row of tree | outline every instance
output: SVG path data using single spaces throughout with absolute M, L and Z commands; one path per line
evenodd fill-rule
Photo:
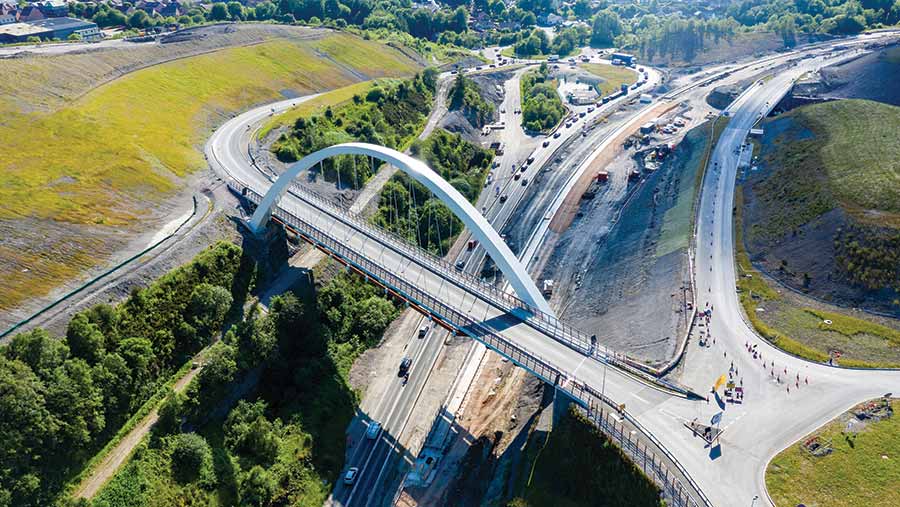
M 16 335 L 8 345 L 0 350 L 0 506 L 49 506 L 62 484 L 84 464 L 158 388 L 161 383 L 195 353 L 215 339 L 233 307 L 240 308 L 250 285 L 252 272 L 239 247 L 226 243 L 221 243 L 202 253 L 192 262 L 165 275 L 145 289 L 137 289 L 119 306 L 98 305 L 75 315 L 70 322 L 65 337 L 57 338 L 40 329 Z

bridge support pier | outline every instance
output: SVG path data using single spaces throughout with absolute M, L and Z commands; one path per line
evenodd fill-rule
M 576 400 L 566 391 L 561 389 L 557 386 L 554 386 L 552 416 L 552 426 L 555 427 L 561 419 L 561 418 L 565 416 L 572 404 L 578 404 Z

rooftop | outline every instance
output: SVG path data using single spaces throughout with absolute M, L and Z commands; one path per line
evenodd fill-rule
M 26 37 L 43 33 L 47 33 L 48 29 L 43 27 L 36 26 L 31 23 L 12 23 L 4 25 L 0 25 L 0 35 L 10 35 L 16 37 Z
M 95 23 L 73 18 L 63 17 L 56 17 L 54 18 L 48 18 L 27 23 L 25 23 L 46 29 L 44 30 L 51 29 L 53 30 L 86 28 L 96 26 Z

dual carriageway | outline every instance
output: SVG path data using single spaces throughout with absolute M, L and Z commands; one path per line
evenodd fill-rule
M 448 262 L 429 256 L 374 228 L 365 221 L 298 186 L 293 186 L 272 215 L 322 250 L 402 298 L 452 332 L 470 336 L 544 379 L 590 410 L 607 403 L 618 404 L 636 397 L 652 408 L 627 411 L 624 415 L 650 439 L 654 452 L 672 468 L 663 485 L 671 502 L 677 505 L 743 505 L 747 496 L 765 494 L 761 476 L 766 461 L 788 437 L 799 438 L 809 423 L 787 425 L 773 446 L 760 456 L 747 460 L 745 442 L 734 442 L 734 451 L 716 459 L 708 457 L 678 429 L 680 421 L 704 412 L 706 405 L 684 398 L 685 391 L 650 378 L 630 366 L 623 357 L 592 344 L 590 338 L 502 290 L 460 273 Z M 718 308 L 712 329 L 733 330 L 732 346 L 754 338 L 735 305 L 730 218 L 735 160 L 732 145 L 741 145 L 748 129 L 774 106 L 799 74 L 828 62 L 829 55 L 810 59 L 743 95 L 730 109 L 731 121 L 713 155 L 714 165 L 704 181 L 696 242 L 697 259 L 710 259 L 711 263 L 698 263 L 696 278 L 701 298 L 705 287 Z M 239 156 L 226 161 L 217 155 L 219 168 L 230 178 L 235 189 L 251 202 L 260 203 L 273 178 Z M 392 444 L 386 443 L 381 450 L 357 448 L 362 467 L 363 489 L 337 487 L 335 497 L 340 505 L 369 505 L 353 500 L 370 497 L 361 492 L 367 488 L 378 489 L 377 483 L 386 464 L 370 470 L 368 464 L 377 463 Z M 753 419 L 766 419 L 767 408 L 750 403 L 742 407 L 741 421 L 728 433 L 759 441 L 759 435 L 743 436 Z M 498 207 L 496 202 L 487 207 L 488 218 L 498 229 L 508 220 L 521 193 Z M 706 386 L 716 367 L 706 362 L 706 366 L 687 370 L 684 379 L 694 386 Z M 423 340 L 416 354 L 420 357 L 435 355 L 444 338 Z M 539 228 L 522 251 L 525 263 L 544 238 Z M 533 168 L 539 168 L 550 159 L 557 144 L 537 153 Z M 221 151 L 241 153 L 241 139 L 222 135 L 219 143 L 237 145 Z M 401 431 L 406 421 L 402 417 L 385 426 L 388 431 Z M 841 407 L 829 405 L 819 409 L 815 422 Z M 773 396 L 765 388 L 759 390 L 767 401 Z M 696 92 L 697 85 L 691 84 L 682 93 Z M 897 376 L 887 372 L 884 379 L 894 382 Z M 858 390 L 852 392 L 853 402 L 860 400 Z M 695 365 L 690 354 L 685 360 L 687 366 Z M 711 243 L 706 244 L 705 232 L 711 232 Z M 247 118 L 238 117 L 240 125 L 249 124 Z M 477 267 L 480 262 L 468 262 L 468 268 Z M 554 201 L 548 214 L 561 204 Z M 753 409 L 757 416 L 744 417 Z M 607 362 L 619 367 L 606 369 Z M 766 63 L 778 62 L 778 56 Z

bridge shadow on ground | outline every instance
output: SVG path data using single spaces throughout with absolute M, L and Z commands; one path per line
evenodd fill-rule
M 398 506 L 415 505 L 473 507 L 488 504 L 502 504 L 517 494 L 527 474 L 526 456 L 530 437 L 543 442 L 537 435 L 545 435 L 550 427 L 538 423 L 544 409 L 552 403 L 552 389 L 533 377 L 528 377 L 532 389 L 536 390 L 540 401 L 528 409 L 528 415 L 521 424 L 515 424 L 506 418 L 498 419 L 475 435 L 470 432 L 471 423 L 459 421 L 443 407 L 435 419 L 418 460 L 413 468 L 411 477 L 422 479 L 418 481 L 408 480 Z M 426 460 L 431 457 L 435 460 L 430 465 Z

